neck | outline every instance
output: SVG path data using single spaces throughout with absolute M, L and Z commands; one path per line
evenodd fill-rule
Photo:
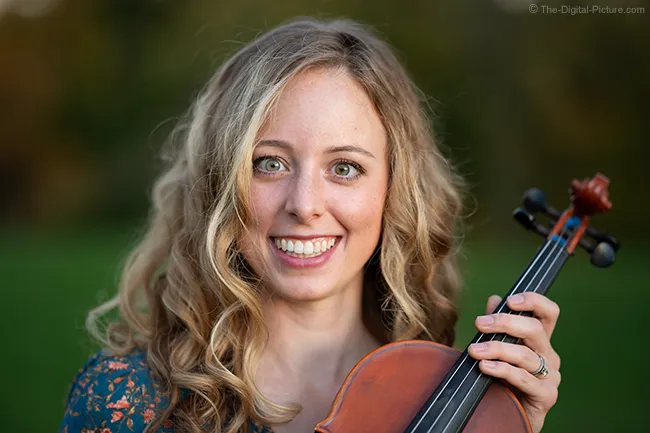
M 364 324 L 362 315 L 363 275 L 360 273 L 358 278 L 323 298 L 300 301 L 273 296 L 264 303 L 264 317 L 268 333 L 268 340 L 261 357 L 256 380 L 258 385 L 269 397 L 274 394 L 281 400 L 294 402 L 302 399 L 314 389 L 323 390 L 323 398 L 328 399 L 333 398 L 347 375 L 361 358 L 381 345 L 372 336 Z
M 347 290 L 345 294 L 351 293 L 355 296 L 343 296 L 311 302 L 298 303 L 276 298 L 269 300 L 265 306 L 264 311 L 269 338 L 263 356 L 263 361 L 273 364 L 276 368 L 294 377 L 320 377 L 342 382 L 347 374 L 362 357 L 379 345 L 368 332 L 362 320 L 361 289 L 357 291 Z
M 348 286 L 336 291 L 326 298 L 300 302 L 276 296 L 264 303 L 264 317 L 268 333 L 267 343 L 262 353 L 255 380 L 258 388 L 264 395 L 276 404 L 291 405 L 298 403 L 301 407 L 300 411 L 289 423 L 273 425 L 273 430 L 279 433 L 312 431 L 316 424 L 327 416 L 335 397 L 346 377 L 361 358 L 381 345 L 366 329 L 362 316 L 363 276 L 361 275 Z

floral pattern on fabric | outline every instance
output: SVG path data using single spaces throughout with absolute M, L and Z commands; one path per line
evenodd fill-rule
M 125 357 L 114 356 L 101 352 L 92 355 L 79 372 L 69 392 L 67 406 L 59 433 L 141 433 L 169 404 L 168 394 L 157 382 L 146 361 L 146 357 L 144 351 L 136 351 Z M 174 433 L 173 420 L 167 420 L 156 433 Z M 251 423 L 250 433 L 272 433 L 269 429 Z

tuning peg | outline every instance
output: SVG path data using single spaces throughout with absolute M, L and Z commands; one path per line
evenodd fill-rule
M 535 216 L 523 209 L 518 208 L 513 211 L 513 216 L 518 223 L 522 225 L 525 229 L 533 231 L 545 237 L 549 235 L 549 230 L 541 224 L 537 222 Z
M 603 268 L 609 267 L 614 263 L 616 254 L 615 250 L 613 246 L 606 242 L 600 242 L 596 247 L 591 255 L 591 263 L 598 267 Z
M 586 234 L 592 238 L 596 241 L 600 243 L 606 243 L 612 248 L 615 253 L 620 249 L 620 241 L 612 235 L 605 233 L 601 232 L 590 226 L 586 229 Z
M 550 218 L 556 220 L 560 218 L 560 212 L 546 203 L 546 194 L 541 190 L 537 188 L 531 188 L 525 192 L 522 201 L 525 209 L 532 213 L 538 213 L 540 212 L 546 215 Z
M 516 208 L 513 212 L 513 216 L 518 223 L 528 230 L 533 229 L 535 221 L 535 217 L 530 213 L 520 208 Z
M 525 192 L 524 196 L 522 201 L 525 209 L 530 212 L 533 213 L 543 212 L 546 208 L 546 197 L 545 193 L 541 190 L 537 188 L 531 188 Z

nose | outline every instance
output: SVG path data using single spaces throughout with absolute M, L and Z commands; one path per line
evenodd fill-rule
M 325 211 L 325 207 L 324 187 L 323 180 L 319 174 L 318 169 L 309 169 L 305 167 L 303 170 L 299 170 L 299 173 L 291 179 L 284 210 L 300 223 L 305 224 L 322 215 Z

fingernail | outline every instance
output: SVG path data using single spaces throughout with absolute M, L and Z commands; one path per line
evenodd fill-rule
M 476 343 L 471 345 L 473 351 L 479 352 L 486 351 L 488 348 L 487 344 L 483 343 Z
M 511 304 L 520 304 L 524 302 L 524 295 L 518 293 L 515 295 L 509 296 L 508 299 L 509 299 Z
M 517 294 L 510 296 L 509 299 L 512 304 L 520 304 L 524 302 L 524 296 L 520 294 Z
M 480 324 L 485 325 L 489 325 L 493 323 L 494 323 L 494 319 L 491 315 L 487 315 L 485 316 L 478 316 L 477 318 L 477 322 Z
M 496 362 L 487 360 L 482 360 L 481 363 L 484 367 L 491 369 L 495 368 L 496 366 Z

